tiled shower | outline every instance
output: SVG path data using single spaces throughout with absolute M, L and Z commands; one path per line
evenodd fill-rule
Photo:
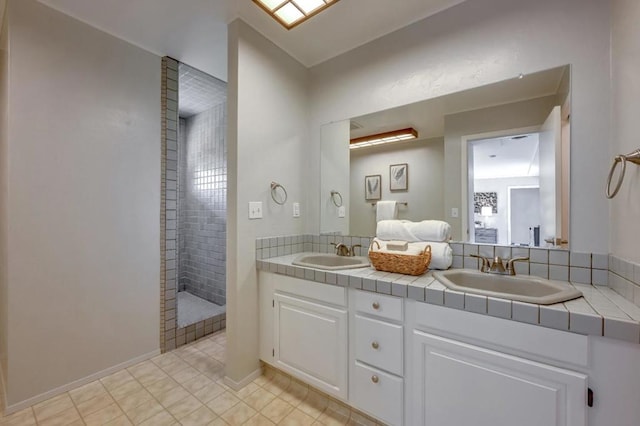
M 178 324 L 180 327 L 223 313 L 226 302 L 226 193 L 227 189 L 226 146 L 226 83 L 199 71 L 184 64 L 179 64 L 179 113 L 177 171 L 177 242 Z

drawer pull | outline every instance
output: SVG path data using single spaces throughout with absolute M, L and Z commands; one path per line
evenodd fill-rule
M 372 382 L 374 383 L 378 383 L 379 381 L 379 379 L 377 375 L 373 375 L 371 378 Z
M 376 301 L 375 303 L 374 301 L 372 305 L 373 309 L 378 310 L 380 308 L 380 304 Z
M 374 349 L 378 349 L 379 347 L 379 343 L 377 341 L 373 341 L 371 344 L 372 348 Z

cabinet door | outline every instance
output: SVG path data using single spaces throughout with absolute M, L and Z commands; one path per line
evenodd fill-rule
M 330 394 L 346 399 L 347 395 L 347 311 L 285 295 L 275 292 L 275 333 L 274 337 L 276 365 L 283 370 Z
M 586 426 L 586 407 L 587 377 L 582 374 L 558 368 L 414 330 L 413 341 L 415 380 L 412 386 L 414 398 L 411 408 L 412 424 L 436 426 L 483 425 L 500 426 Z

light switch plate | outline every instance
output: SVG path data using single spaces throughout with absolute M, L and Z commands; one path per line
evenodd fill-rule
M 346 214 L 346 208 L 343 206 L 342 206 L 338 208 L 338 217 L 340 218 L 344 218 Z
M 456 218 L 460 215 L 459 214 L 458 208 L 454 208 L 456 207 L 452 208 L 451 209 L 451 216 L 452 218 Z
M 260 219 L 263 217 L 262 208 L 262 202 L 249 202 L 249 219 Z
M 300 217 L 300 205 L 298 202 L 294 202 L 293 205 L 293 217 L 298 218 L 296 217 Z

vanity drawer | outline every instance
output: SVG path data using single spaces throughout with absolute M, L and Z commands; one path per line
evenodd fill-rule
M 398 321 L 402 321 L 403 315 L 403 299 L 396 297 L 383 295 L 376 293 L 361 291 L 355 291 L 355 306 L 357 311 L 382 318 Z
M 351 399 L 356 407 L 365 411 L 391 425 L 402 425 L 403 399 L 403 379 L 362 364 L 356 361 L 354 367 L 354 382 L 351 391 Z
M 355 314 L 355 358 L 358 360 L 390 372 L 403 377 L 403 326 L 392 324 L 374 319 L 368 318 Z

